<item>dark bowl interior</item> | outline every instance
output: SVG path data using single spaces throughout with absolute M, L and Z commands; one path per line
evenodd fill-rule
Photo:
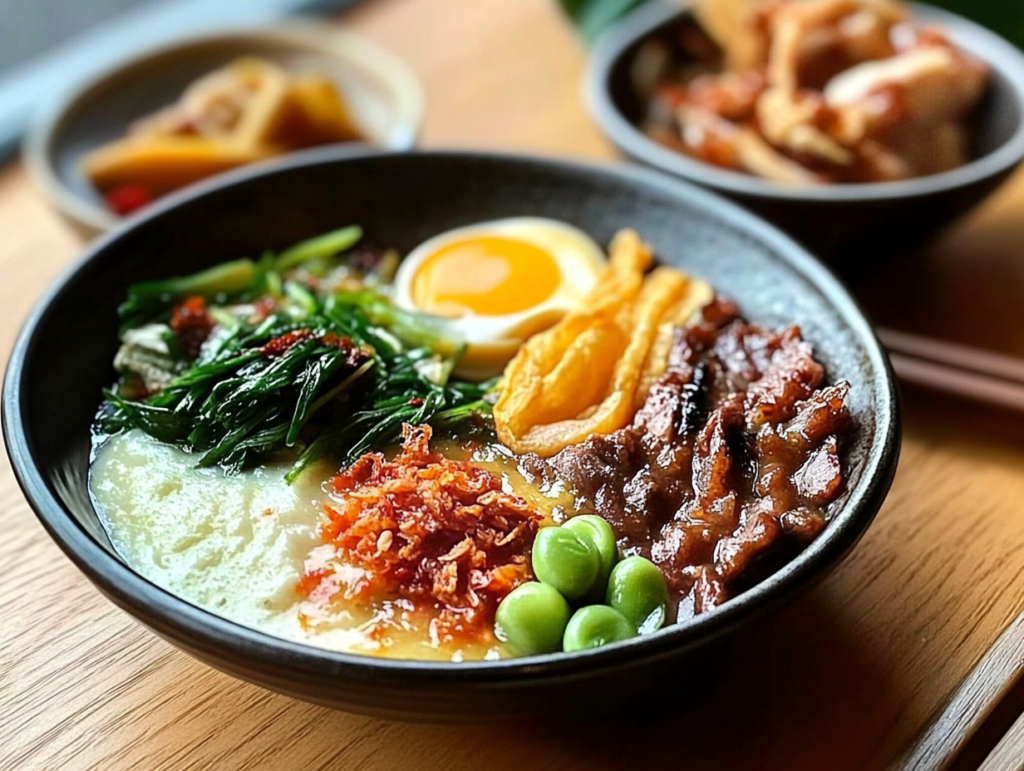
M 462 154 L 367 155 L 314 150 L 268 168 L 243 170 L 172 197 L 138 219 L 97 242 L 42 302 L 26 324 L 8 367 L 3 396 L 4 433 L 16 473 L 32 506 L 57 543 L 105 594 L 151 629 L 204 661 L 238 676 L 297 697 L 354 711 L 416 719 L 449 720 L 607 711 L 670 676 L 694 671 L 692 665 L 717 647 L 712 643 L 824 575 L 861 537 L 888 491 L 899 452 L 898 403 L 890 367 L 867 321 L 833 276 L 798 246 L 750 214 L 694 187 L 644 171 L 505 156 Z M 159 589 L 126 567 L 111 549 L 88 498 L 86 483 L 90 425 L 104 386 L 112 381 L 117 328 L 116 308 L 130 282 L 191 272 L 224 260 L 275 249 L 346 223 L 361 223 L 370 242 L 407 250 L 439 231 L 479 221 L 517 215 L 554 217 L 578 226 L 605 244 L 619 227 L 633 227 L 652 243 L 661 259 L 708 278 L 719 290 L 737 300 L 748 317 L 770 325 L 800 324 L 833 380 L 846 379 L 853 385 L 850 406 L 858 428 L 848 453 L 849 484 L 824 534 L 792 562 L 760 584 L 711 613 L 646 637 L 587 653 L 457 665 L 384 660 L 324 651 L 273 638 L 213 616 Z
M 623 152 L 641 162 L 695 182 L 726 195 L 757 212 L 809 246 L 824 259 L 864 258 L 866 252 L 883 253 L 919 244 L 977 204 L 1002 183 L 1024 157 L 1024 56 L 1005 40 L 963 18 L 925 4 L 911 3 L 914 15 L 924 23 L 944 30 L 957 44 L 991 66 L 992 78 L 981 103 L 970 117 L 972 162 L 959 170 L 903 182 L 794 188 L 703 163 L 658 144 L 639 130 L 647 106 L 632 84 L 631 71 L 638 51 L 647 40 L 658 39 L 674 45 L 676 31 L 693 20 L 691 11 L 667 0 L 653 0 L 629 16 L 622 25 L 603 38 L 592 53 L 587 88 L 591 110 L 602 129 Z

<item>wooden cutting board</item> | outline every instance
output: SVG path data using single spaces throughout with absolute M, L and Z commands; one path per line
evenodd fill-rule
M 892 493 L 866 538 L 834 574 L 791 607 L 747 631 L 712 692 L 682 691 L 677 705 L 689 709 L 652 725 L 438 727 L 392 723 L 334 712 L 275 695 L 207 668 L 142 629 L 101 597 L 49 540 L 20 495 L 5 457 L 0 469 L 0 770 L 37 769 L 267 769 L 581 769 L 646 768 L 815 770 L 951 767 L 1018 675 L 1023 631 L 1015 627 L 966 684 L 962 685 L 1024 605 L 1024 421 L 939 397 L 907 391 L 904 451 Z M 375 0 L 340 20 L 407 60 L 423 80 L 428 108 L 422 139 L 425 146 L 490 148 L 602 159 L 614 154 L 589 120 L 580 95 L 585 52 L 551 0 Z M 899 323 L 1000 318 L 1001 329 L 986 328 L 986 343 L 1024 351 L 1024 325 L 1013 327 L 1005 298 L 1024 296 L 1024 269 L 1018 247 L 1024 240 L 1024 175 L 1020 175 L 928 255 L 874 271 L 861 284 L 868 301 L 877 295 Z M 6 359 L 21 321 L 37 296 L 73 259 L 80 245 L 36 196 L 20 165 L 0 171 L 0 357 Z M 982 269 L 1000 277 L 996 301 L 980 294 Z M 1014 757 L 1012 731 L 991 764 Z M 892 306 L 902 295 L 894 280 L 904 280 L 913 302 Z M 983 757 L 999 739 L 1000 732 L 974 749 Z

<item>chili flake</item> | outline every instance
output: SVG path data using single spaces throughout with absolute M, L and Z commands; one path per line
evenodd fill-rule
M 174 306 L 170 326 L 177 336 L 182 353 L 189 359 L 195 359 L 198 355 L 203 344 L 207 340 L 215 325 L 207 310 L 206 302 L 202 296 L 190 296 Z
M 313 338 L 314 334 L 312 330 L 308 329 L 297 329 L 285 333 L 271 339 L 259 349 L 261 355 L 267 358 L 271 358 L 282 355 L 289 349 L 300 342 Z

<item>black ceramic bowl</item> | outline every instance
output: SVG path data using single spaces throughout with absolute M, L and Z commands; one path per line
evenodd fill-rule
M 273 167 L 244 169 L 172 197 L 97 242 L 40 303 L 18 339 L 6 376 L 3 397 L 4 434 L 17 477 L 44 526 L 79 568 L 115 603 L 173 644 L 226 672 L 292 696 L 352 711 L 402 718 L 442 721 L 591 714 L 634 703 L 632 698 L 675 673 L 690 676 L 692 664 L 757 615 L 776 607 L 822 577 L 860 538 L 884 499 L 895 471 L 900 441 L 897 396 L 889 364 L 867 321 L 835 278 L 799 246 L 754 216 L 704 191 L 652 172 L 509 156 L 462 154 L 340 154 L 336 151 L 316 151 L 293 156 Z M 488 662 L 454 664 L 388 660 L 329 652 L 265 635 L 210 614 L 158 588 L 128 568 L 111 549 L 90 503 L 86 485 L 90 425 L 104 386 L 112 381 L 117 332 L 116 308 L 130 282 L 191 272 L 224 260 L 279 248 L 346 223 L 361 223 L 371 241 L 407 250 L 439 231 L 479 221 L 518 215 L 555 217 L 580 227 L 605 244 L 618 228 L 635 227 L 664 260 L 706 277 L 721 291 L 736 299 L 749 317 L 774 326 L 798 322 L 833 380 L 846 379 L 853 385 L 850 406 L 858 428 L 848 453 L 849 485 L 824 533 L 792 562 L 760 584 L 713 612 L 645 637 L 590 652 Z
M 992 193 L 1024 159 L 1024 54 L 997 35 L 955 14 L 919 3 L 910 3 L 914 15 L 926 24 L 938 26 L 959 46 L 990 65 L 993 79 L 975 115 L 972 162 L 953 171 L 906 181 L 882 183 L 791 187 L 714 166 L 683 155 L 652 140 L 637 127 L 646 108 L 632 87 L 630 70 L 641 44 L 650 39 L 669 35 L 693 15 L 676 0 L 649 0 L 600 39 L 593 49 L 585 82 L 586 97 L 593 116 L 605 134 L 629 157 L 724 194 L 761 215 L 801 241 L 825 260 L 865 258 L 920 244 Z

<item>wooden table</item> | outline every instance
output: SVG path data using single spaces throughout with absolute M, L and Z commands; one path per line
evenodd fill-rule
M 903 456 L 891 495 L 865 539 L 833 575 L 795 605 L 749 631 L 713 693 L 679 693 L 690 712 L 651 726 L 528 726 L 442 727 L 393 723 L 333 712 L 259 689 L 209 669 L 145 631 L 101 597 L 49 540 L 25 503 L 4 457 L 0 471 L 0 770 L 31 769 L 386 769 L 597 769 L 629 767 L 708 769 L 793 769 L 968 768 L 987 753 L 1016 716 L 1015 682 L 1023 658 L 1024 628 L 1013 628 L 993 647 L 1024 605 L 1024 421 L 951 400 L 908 391 Z M 588 118 L 579 93 L 585 52 L 550 0 L 376 0 L 345 16 L 344 23 L 403 57 L 421 76 L 429 104 L 422 144 L 434 147 L 483 147 L 598 158 L 614 155 Z M 1024 175 L 1019 175 L 983 208 L 926 255 L 901 260 L 860 280 L 860 292 L 874 312 L 887 320 L 1024 354 L 1024 262 L 1017 257 L 1024 234 Z M 80 245 L 36 196 L 19 165 L 0 171 L 0 354 L 5 360 L 21 321 L 42 289 L 72 261 Z M 1018 768 L 1024 725 L 1019 722 L 988 761 L 989 769 Z

